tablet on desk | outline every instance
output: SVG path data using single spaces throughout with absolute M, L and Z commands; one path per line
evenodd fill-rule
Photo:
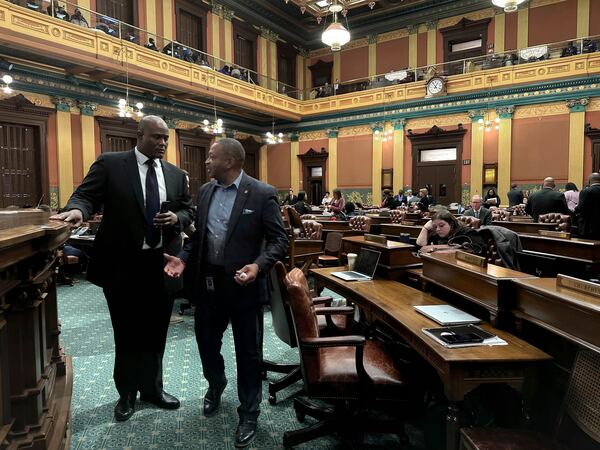
M 474 323 L 479 323 L 480 321 L 478 318 L 464 312 L 450 305 L 425 305 L 423 306 L 413 306 L 417 311 L 441 325 L 458 325 Z

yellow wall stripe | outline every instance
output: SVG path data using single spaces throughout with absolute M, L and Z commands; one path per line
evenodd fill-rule
M 482 194 L 483 170 L 483 161 L 484 131 L 482 126 L 477 121 L 481 116 L 477 115 L 473 117 L 471 129 L 471 164 L 470 168 L 471 170 L 470 183 L 471 195 Z
M 167 39 L 171 40 L 175 39 L 173 27 L 173 18 L 174 14 L 173 5 L 173 0 L 163 0 L 162 4 L 163 18 L 163 36 Z
M 224 25 L 225 52 L 225 57 L 226 62 L 231 63 L 233 62 L 233 33 L 232 24 L 231 20 L 224 19 L 223 25 Z
M 337 188 L 338 184 L 337 170 L 338 166 L 337 159 L 338 161 L 338 145 L 337 132 L 335 137 L 329 137 L 328 142 L 328 149 L 329 155 L 327 159 L 327 185 L 325 189 L 330 192 Z
M 584 162 L 584 148 L 585 136 L 584 132 L 585 128 L 585 111 L 570 112 L 569 150 L 568 181 L 573 182 L 579 186 L 585 185 L 584 180 L 583 168 Z
M 494 52 L 503 52 L 505 49 L 505 18 L 506 18 L 505 14 L 496 14 L 494 21 Z
M 151 34 L 155 35 L 157 31 L 156 14 L 156 0 L 146 0 L 146 30 Z M 156 45 L 161 45 L 158 41 Z
M 57 128 L 58 171 L 59 189 L 59 204 L 61 207 L 65 206 L 73 191 L 73 167 L 72 158 L 73 154 L 72 149 L 71 118 L 71 113 L 57 110 L 57 118 L 56 122 Z
M 427 31 L 427 64 L 432 65 L 436 64 L 436 60 L 437 36 L 437 31 L 434 27 L 433 29 Z
M 529 7 L 524 7 L 518 10 L 518 15 L 517 38 L 517 48 L 519 49 L 528 48 L 528 33 Z
M 300 191 L 300 182 L 299 178 L 300 174 L 299 157 L 298 159 L 299 149 L 299 141 L 292 141 L 290 148 L 290 157 L 291 179 L 290 186 L 296 193 Z
M 497 192 L 501 199 L 502 205 L 506 200 L 506 204 L 508 204 L 508 199 L 505 194 L 510 190 L 511 176 L 511 164 L 512 142 L 512 119 L 510 116 L 500 114 L 498 145 L 498 157 Z
M 577 37 L 581 38 L 589 36 L 590 14 L 590 0 L 578 0 L 577 7 Z
M 95 141 L 100 138 L 95 136 L 94 117 L 93 115 L 88 115 L 80 114 L 81 124 L 82 148 L 83 155 L 82 160 L 83 175 L 86 175 L 90 167 L 96 158 L 95 151 Z
M 409 35 L 409 68 L 416 68 L 417 66 L 417 59 L 418 39 L 418 35 L 417 33 L 413 33 Z
M 376 139 L 377 134 L 373 133 L 373 137 L 372 144 L 373 148 L 372 157 L 372 193 L 373 205 L 380 205 L 382 198 L 381 185 L 382 162 L 382 150 L 383 144 L 382 139 Z
M 393 187 L 395 195 L 401 189 L 403 189 L 404 183 L 404 129 L 395 129 L 393 136 Z
M 268 183 L 268 149 L 267 145 L 262 145 L 259 150 L 259 180 L 265 183 Z

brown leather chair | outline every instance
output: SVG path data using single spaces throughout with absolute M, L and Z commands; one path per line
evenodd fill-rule
M 510 211 L 503 209 L 496 209 L 491 211 L 492 215 L 492 221 L 509 221 L 513 213 Z
M 566 395 L 552 437 L 538 432 L 527 430 L 516 430 L 497 428 L 462 428 L 461 433 L 460 450 L 590 450 L 600 448 L 600 422 L 598 413 L 600 409 L 600 352 L 582 348 L 578 353 L 573 367 Z M 569 422 L 571 426 L 563 426 Z
M 304 399 L 296 398 L 293 402 L 297 417 L 302 423 L 306 415 L 318 418 L 319 422 L 303 429 L 285 432 L 283 438 L 283 447 L 288 448 L 334 432 L 349 431 L 365 431 L 398 433 L 402 426 L 396 421 L 375 421 L 363 414 L 367 407 L 379 402 L 406 401 L 413 395 L 419 396 L 400 367 L 399 359 L 393 357 L 379 341 L 370 340 L 358 335 L 327 337 L 320 336 L 315 313 L 318 311 L 306 290 L 306 280 L 301 270 L 295 269 L 287 274 L 285 280 L 293 322 L 300 353 L 300 361 L 306 394 L 311 398 L 323 400 L 333 405 L 333 409 L 318 408 Z
M 369 232 L 371 227 L 371 223 L 372 221 L 370 217 L 364 216 L 356 216 L 350 218 L 349 223 L 350 230 Z
M 521 204 L 513 207 L 513 215 L 518 216 L 525 216 L 526 214 L 525 209 L 526 205 L 525 204 Z
M 340 264 L 340 259 L 339 254 L 341 250 L 342 245 L 342 241 L 343 235 L 337 232 L 329 232 L 325 241 L 324 254 L 318 257 L 318 265 L 322 267 L 329 266 L 336 266 Z
M 322 236 L 323 225 L 320 223 L 313 220 L 302 220 L 302 226 L 300 234 L 298 239 L 321 240 Z
M 280 340 L 293 348 L 297 348 L 297 343 L 290 308 L 288 302 L 288 293 L 285 284 L 286 269 L 283 263 L 278 261 L 270 272 L 270 297 L 272 324 L 273 330 Z M 274 405 L 277 400 L 276 393 L 302 379 L 300 364 L 287 364 L 277 363 L 264 359 L 263 364 L 263 376 L 265 380 L 268 372 L 284 373 L 285 375 L 277 380 L 269 382 L 269 402 Z M 334 335 L 346 333 L 346 328 L 352 320 L 346 320 L 347 315 L 353 315 L 354 309 L 350 307 L 335 310 L 341 312 L 336 316 L 327 315 L 327 320 L 323 320 L 319 325 L 320 332 L 325 335 Z M 329 306 L 334 298 L 328 296 L 312 297 L 313 304 L 323 306 Z
M 316 216 L 312 214 L 304 214 L 299 217 L 303 220 L 316 220 Z
M 571 231 L 571 216 L 559 213 L 546 213 L 548 214 L 543 214 L 538 217 L 538 223 L 556 223 L 556 231 L 560 231 L 569 232 Z
M 406 215 L 406 211 L 404 210 L 397 209 L 395 210 L 390 210 L 389 214 L 391 222 L 391 223 L 400 224 L 404 219 Z
M 463 216 L 465 215 L 458 217 L 458 220 L 471 228 L 475 229 L 479 229 L 481 225 L 481 220 L 477 218 L 470 216 Z

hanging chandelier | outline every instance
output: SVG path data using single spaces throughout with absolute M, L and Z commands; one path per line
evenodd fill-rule
M 509 13 L 517 11 L 519 5 L 523 3 L 526 0 L 492 0 L 493 5 L 503 8 L 504 12 Z
M 217 135 L 222 134 L 224 131 L 223 124 L 223 120 L 217 117 L 216 106 L 216 101 L 213 96 L 213 117 L 214 119 L 212 123 L 207 119 L 204 119 L 202 123 L 203 123 L 203 130 L 205 133 Z
M 6 94 L 11 94 L 12 92 L 12 88 L 11 90 L 10 85 L 13 81 L 13 79 L 10 75 L 7 74 L 3 75 L 1 79 L 4 84 L 3 88 L 2 86 L 2 91 Z
M 265 140 L 267 144 L 276 144 L 283 143 L 284 141 L 284 137 L 285 137 L 284 133 L 280 132 L 276 134 L 274 128 L 274 118 L 272 121 L 272 126 L 271 131 L 267 131 L 265 134 Z
M 383 142 L 387 142 L 392 140 L 393 138 L 393 128 L 386 123 L 385 122 L 382 126 L 383 131 L 378 130 L 380 129 L 375 129 L 374 134 L 375 134 L 375 138 L 376 140 L 380 140 Z
M 342 24 L 338 22 L 338 13 L 343 10 L 343 6 L 338 3 L 337 0 L 334 0 L 334 3 L 329 6 L 329 10 L 333 15 L 333 21 L 322 34 L 322 42 L 330 47 L 332 51 L 340 51 L 342 46 L 346 44 L 350 41 L 351 37 L 349 32 Z
M 490 120 L 490 116 L 489 111 L 486 110 L 486 111 L 483 118 L 478 118 L 479 130 L 481 131 L 485 129 L 485 132 L 490 132 L 492 129 L 493 126 L 495 130 L 499 130 L 499 124 L 500 120 L 498 116 L 495 118 L 493 122 Z
M 140 118 L 143 116 L 142 108 L 143 110 L 144 106 L 142 102 L 136 102 L 135 105 L 131 105 L 129 101 L 129 84 L 128 61 L 128 57 L 126 49 L 122 43 L 121 50 L 121 57 L 124 58 L 126 73 L 126 87 L 125 98 L 120 98 L 118 102 L 118 110 L 119 108 L 118 116 L 122 118 L 130 118 L 134 116 L 134 115 Z

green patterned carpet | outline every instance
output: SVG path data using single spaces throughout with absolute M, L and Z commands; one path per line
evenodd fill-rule
M 62 325 L 61 341 L 67 355 L 73 356 L 74 376 L 74 388 L 72 406 L 72 450 L 98 449 L 233 449 L 233 436 L 237 423 L 237 400 L 233 341 L 230 327 L 224 337 L 223 350 L 229 382 L 224 394 L 220 413 L 209 419 L 201 414 L 201 401 L 208 386 L 203 377 L 193 329 L 193 317 L 188 311 L 182 323 L 171 325 L 164 360 L 164 374 L 165 390 L 181 399 L 182 407 L 175 411 L 160 410 L 148 404 L 137 402 L 135 415 L 128 422 L 118 423 L 113 420 L 113 408 L 118 397 L 112 380 L 113 354 L 114 347 L 110 319 L 101 289 L 83 280 L 72 286 L 58 286 L 59 312 Z M 257 437 L 249 449 L 282 449 L 282 435 L 284 431 L 303 427 L 294 416 L 292 396 L 302 388 L 300 382 L 278 394 L 278 402 L 275 406 L 268 403 L 267 382 L 263 382 L 264 391 Z M 296 448 L 303 449 L 342 449 L 349 448 L 388 449 L 401 448 L 398 437 L 389 435 L 368 435 L 360 442 L 350 446 L 333 437 L 320 438 Z M 277 362 L 298 361 L 297 351 L 286 346 L 272 333 L 269 314 L 265 314 L 264 357 Z M 269 374 L 270 378 L 280 375 Z

